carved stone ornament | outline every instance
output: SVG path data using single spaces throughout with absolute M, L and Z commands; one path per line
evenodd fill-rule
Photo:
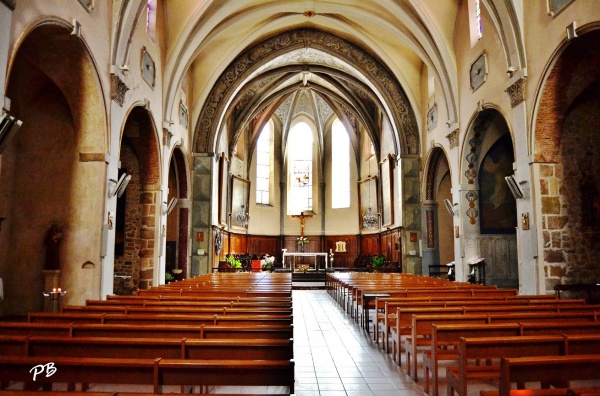
M 171 143 L 171 140 L 173 136 L 173 133 L 168 130 L 164 128 L 163 129 L 163 140 L 164 144 L 166 147 L 170 147 Z
M 458 147 L 458 129 L 445 136 L 449 141 L 449 145 L 450 149 L 457 147 Z
M 383 96 L 384 101 L 390 106 L 391 116 L 396 123 L 405 143 L 406 154 L 419 153 L 418 130 L 416 126 L 416 120 L 409 101 L 404 91 L 396 79 L 380 61 L 361 48 L 341 38 L 325 32 L 309 29 L 299 29 L 282 33 L 257 44 L 249 48 L 233 61 L 221 75 L 213 87 L 201 111 L 195 132 L 197 139 L 196 152 L 207 152 L 214 139 L 220 125 L 217 121 L 226 109 L 227 105 L 244 81 L 261 66 L 289 52 L 302 48 L 315 48 L 353 66 L 363 73 L 364 77 L 370 80 L 375 87 Z
M 509 94 L 511 102 L 512 109 L 525 100 L 526 90 L 526 78 L 521 78 L 507 88 L 505 91 Z
M 126 85 L 120 78 L 118 75 L 111 74 L 111 97 L 119 106 L 123 106 L 125 94 L 129 89 Z

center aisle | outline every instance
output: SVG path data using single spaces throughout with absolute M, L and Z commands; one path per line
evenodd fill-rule
M 388 395 L 421 396 L 426 395 L 422 389 L 370 340 L 368 335 L 348 316 L 324 290 L 293 290 L 294 333 L 295 385 L 295 396 L 342 395 L 381 396 Z

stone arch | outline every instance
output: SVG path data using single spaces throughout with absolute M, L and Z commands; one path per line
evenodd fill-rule
M 451 170 L 444 150 L 440 147 L 434 147 L 428 154 L 425 176 L 425 187 L 423 205 L 423 227 L 422 231 L 424 236 L 423 261 L 423 266 L 445 264 L 454 260 L 453 216 L 448 213 L 443 200 L 448 198 L 452 203 L 452 196 L 450 191 L 451 181 Z
M 179 147 L 174 147 L 171 158 L 169 162 L 169 170 L 167 183 L 169 188 L 169 194 L 167 198 L 164 202 L 169 202 L 172 197 L 179 199 L 177 205 L 170 214 L 167 214 L 167 242 L 175 241 L 175 250 L 171 253 L 175 254 L 174 268 L 181 269 L 181 275 L 175 274 L 182 279 L 187 278 L 189 271 L 188 252 L 190 207 L 189 202 L 189 198 L 188 167 L 185 156 Z M 167 261 L 166 265 L 169 270 L 169 251 L 165 256 Z M 171 247 L 167 244 L 167 250 Z
M 11 113 L 24 124 L 3 151 L 0 178 L 0 204 L 7 219 L 3 225 L 7 231 L 0 234 L 0 263 L 11 263 L 0 265 L 0 271 L 6 274 L 6 314 L 17 314 L 41 310 L 45 304 L 41 291 L 47 287 L 41 274 L 44 267 L 44 233 L 54 223 L 64 228 L 59 250 L 62 274 L 58 278 L 59 287 L 69 291 L 63 302 L 70 304 L 81 304 L 87 299 L 99 297 L 100 283 L 100 266 L 89 266 L 81 274 L 81 264 L 88 261 L 100 263 L 105 184 L 92 182 L 105 179 L 105 155 L 107 144 L 107 119 L 102 90 L 95 63 L 84 40 L 71 34 L 72 24 L 58 18 L 43 18 L 31 25 L 20 38 L 9 61 L 6 96 L 11 98 Z M 71 191 L 87 191 L 85 197 L 73 195 Z M 19 288 L 23 284 L 30 284 L 29 288 Z
M 514 142 L 506 118 L 494 105 L 486 104 L 481 111 L 475 114 L 468 128 L 462 151 L 460 181 L 461 189 L 459 195 L 461 214 L 462 241 L 465 247 L 463 267 L 457 273 L 468 274 L 468 262 L 479 257 L 486 258 L 486 284 L 493 284 L 503 287 L 518 287 L 517 241 L 515 231 L 516 224 L 506 225 L 499 227 L 490 227 L 494 218 L 503 219 L 495 209 L 505 209 L 510 212 L 510 218 L 516 222 L 516 203 L 503 177 L 512 174 L 512 166 L 515 156 Z M 493 206 L 489 206 L 492 197 L 484 186 L 495 185 L 493 197 L 499 197 Z M 488 172 L 486 164 L 502 165 L 500 169 L 494 172 Z M 499 150 L 497 145 L 503 138 L 508 140 L 508 144 Z
M 161 202 L 160 154 L 158 137 L 152 116 L 144 106 L 134 106 L 125 119 L 122 134 L 119 158 L 121 163 L 120 173 L 126 173 L 133 176 L 124 194 L 117 201 L 117 227 L 115 241 L 115 254 L 114 271 L 115 275 L 132 277 L 123 284 L 116 282 L 115 289 L 127 293 L 129 289 L 148 288 L 158 281 L 155 265 L 157 253 L 155 248 L 158 244 L 157 237 L 164 230 L 158 230 Z
M 216 139 L 223 122 L 222 118 L 231 99 L 248 77 L 262 65 L 290 51 L 307 47 L 316 49 L 340 59 L 356 68 L 375 86 L 378 94 L 389 110 L 388 116 L 400 142 L 395 152 L 410 154 L 419 153 L 418 128 L 414 114 L 404 91 L 392 74 L 379 60 L 359 47 L 341 38 L 321 31 L 306 29 L 298 29 L 277 35 L 251 47 L 245 51 L 224 71 L 208 96 L 200 115 L 194 135 L 194 147 L 197 152 L 205 152 L 212 151 L 216 144 Z
M 600 201 L 598 193 L 600 164 L 599 160 L 600 154 L 597 129 L 600 106 L 600 53 L 597 49 L 600 44 L 600 25 L 596 23 L 579 28 L 577 39 L 564 42 L 549 61 L 538 96 L 533 134 L 533 156 L 540 172 L 539 185 L 533 187 L 539 191 L 541 203 L 540 211 L 541 217 L 540 221 L 543 237 L 543 264 L 546 289 L 551 290 L 557 283 L 595 282 L 600 273 L 597 268 L 597 261 L 600 257 Z

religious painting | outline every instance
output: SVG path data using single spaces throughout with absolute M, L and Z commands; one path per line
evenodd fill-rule
M 486 154 L 482 161 L 479 175 L 480 197 L 480 228 L 482 234 L 512 234 L 516 233 L 517 222 L 516 201 L 510 190 L 508 185 L 505 180 L 505 176 L 511 175 L 513 172 L 514 155 L 510 135 L 506 134 L 494 143 Z
M 150 87 L 154 88 L 155 84 L 155 64 L 148 52 L 145 46 L 142 50 L 141 63 L 141 70 L 142 76 L 144 80 Z
M 563 10 L 570 4 L 575 0 L 548 0 L 548 14 L 554 17 Z
M 393 187 L 393 178 L 392 161 L 389 154 L 386 158 L 381 161 L 380 166 L 382 201 L 382 226 L 391 226 L 394 222 L 394 210 Z
M 246 220 L 249 216 L 249 211 L 250 181 L 234 175 L 232 177 L 231 200 L 231 229 L 247 230 L 248 224 Z
M 223 152 L 219 160 L 219 212 L 218 216 L 220 224 L 227 225 L 227 218 L 228 214 L 227 210 L 228 196 L 228 161 Z
M 359 199 L 359 227 L 361 230 L 368 229 L 379 229 L 379 213 L 378 196 L 377 175 L 358 181 Z M 375 217 L 367 217 L 364 217 L 370 215 Z
M 486 54 L 482 53 L 472 64 L 470 70 L 470 83 L 472 91 L 476 90 L 487 80 L 488 70 Z

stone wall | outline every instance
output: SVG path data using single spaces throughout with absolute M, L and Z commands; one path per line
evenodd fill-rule
M 600 188 L 600 135 L 597 130 L 600 123 L 600 52 L 590 53 L 589 48 L 597 48 L 600 43 L 600 34 L 594 33 L 582 38 L 568 47 L 557 62 L 548 79 L 542 98 L 538 115 L 535 146 L 540 175 L 539 188 L 541 203 L 543 242 L 543 258 L 545 285 L 547 291 L 553 290 L 554 285 L 561 283 L 597 282 L 600 278 L 600 196 L 598 192 Z

